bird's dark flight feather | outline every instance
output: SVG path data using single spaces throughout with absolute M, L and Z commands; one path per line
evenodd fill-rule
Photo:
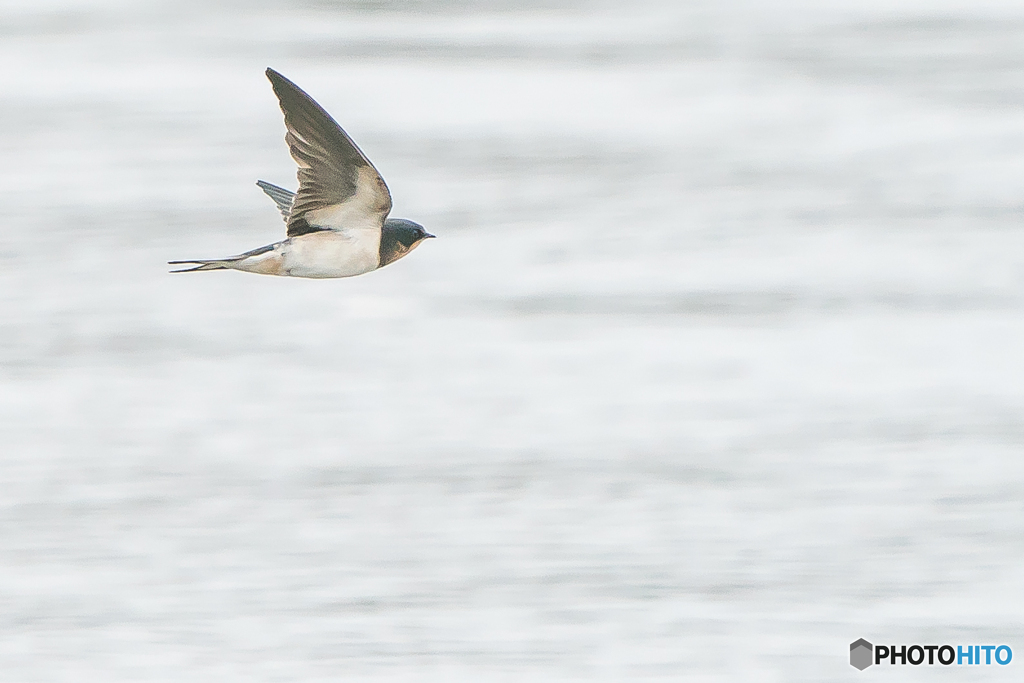
M 324 109 L 294 83 L 269 67 L 266 73 L 279 100 L 287 130 L 285 138 L 293 158 L 299 167 L 298 173 L 299 187 L 289 211 L 287 233 L 290 237 L 325 228 L 341 229 L 345 226 L 311 224 L 304 216 L 310 212 L 351 203 L 352 207 L 368 215 L 378 216 L 381 224 L 392 206 L 390 193 L 374 167 L 345 132 Z

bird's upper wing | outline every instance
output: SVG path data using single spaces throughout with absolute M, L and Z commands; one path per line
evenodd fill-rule
M 284 76 L 268 68 L 266 73 L 280 102 L 287 130 L 285 140 L 298 167 L 299 188 L 290 207 L 286 233 L 291 237 L 326 229 L 344 232 L 357 231 L 375 231 L 378 239 L 383 222 L 392 206 L 390 193 L 382 178 L 367 158 L 331 116 L 307 94 Z
M 278 208 L 287 224 L 290 215 L 295 193 L 262 180 L 258 180 L 257 184 L 275 203 Z

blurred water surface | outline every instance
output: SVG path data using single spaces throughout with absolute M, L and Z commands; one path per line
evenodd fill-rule
M 1024 11 L 1010 3 L 595 2 L 136 2 L 0 3 L 0 287 L 0 680 L 660 680 L 821 681 L 860 675 L 847 664 L 848 643 L 1007 643 L 1022 655 L 1024 287 Z M 390 183 L 397 216 L 416 219 L 441 238 L 383 271 L 347 281 L 296 281 L 228 273 L 166 275 L 166 259 L 225 256 L 280 239 L 284 228 L 256 178 L 295 187 L 279 111 L 262 71 L 269 64 L 305 87 L 346 127 Z M 964 681 L 1012 671 L 957 670 Z M 936 672 L 908 667 L 900 679 L 923 680 Z

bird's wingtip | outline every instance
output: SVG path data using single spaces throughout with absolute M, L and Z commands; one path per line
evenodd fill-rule
M 270 67 L 266 67 L 265 74 L 272 84 L 275 84 L 281 82 L 289 82 L 288 79 L 279 72 L 274 69 Z

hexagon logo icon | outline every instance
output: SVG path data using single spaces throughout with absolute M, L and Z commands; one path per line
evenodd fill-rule
M 850 664 L 861 671 L 872 665 L 873 653 L 873 645 L 862 638 L 850 644 Z

